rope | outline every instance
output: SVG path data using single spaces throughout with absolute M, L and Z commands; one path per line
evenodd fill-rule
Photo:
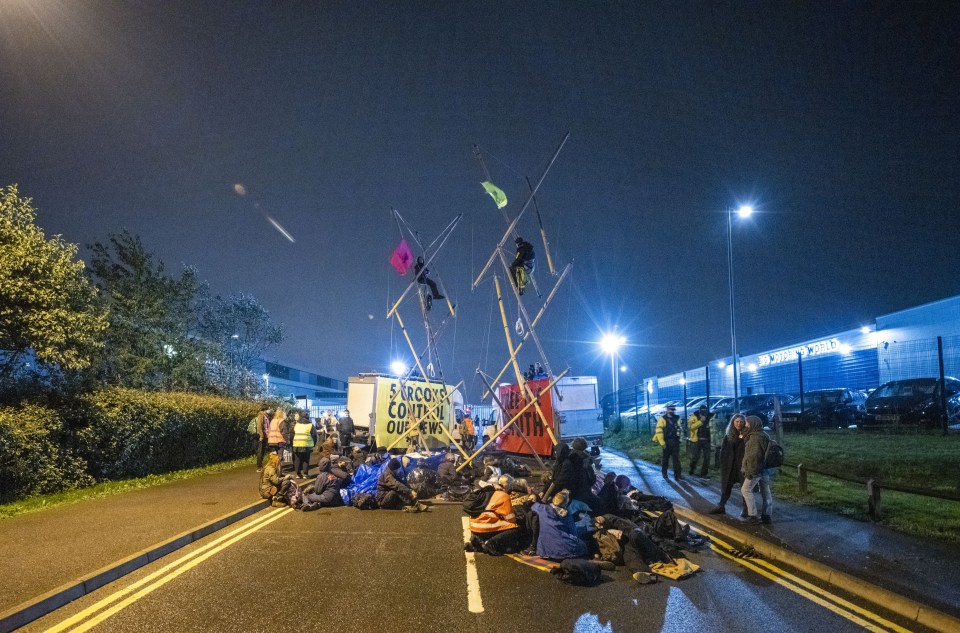
M 499 163 L 507 169 L 515 174 L 519 178 L 524 178 L 524 175 L 503 160 L 498 157 L 487 150 L 477 145 L 477 148 L 483 152 L 484 154 L 489 156 Z

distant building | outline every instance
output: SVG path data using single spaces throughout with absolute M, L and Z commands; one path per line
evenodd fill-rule
M 259 359 L 253 368 L 263 379 L 265 389 L 269 394 L 285 398 L 292 398 L 302 402 L 306 400 L 305 407 L 338 407 L 346 404 L 347 382 L 324 376 L 308 370 L 270 361 Z

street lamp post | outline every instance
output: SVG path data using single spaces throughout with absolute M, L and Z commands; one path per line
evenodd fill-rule
M 619 387 L 619 370 L 618 372 L 619 358 L 618 353 L 620 348 L 627 342 L 624 336 L 615 333 L 605 334 L 601 341 L 601 346 L 604 352 L 610 354 L 611 358 L 611 369 L 612 383 L 614 402 L 614 413 L 615 419 L 619 420 L 619 399 L 618 395 Z
M 728 276 L 729 286 L 730 320 L 731 342 L 733 361 L 734 396 L 735 402 L 734 411 L 739 412 L 739 363 L 736 339 L 735 302 L 734 287 L 733 257 L 732 238 L 732 218 L 734 210 L 731 206 L 727 213 Z M 753 214 L 753 208 L 748 205 L 742 205 L 735 211 L 740 218 L 746 218 Z

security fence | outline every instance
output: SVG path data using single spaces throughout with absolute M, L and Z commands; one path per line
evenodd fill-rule
M 869 391 L 889 381 L 916 378 L 960 377 L 960 335 L 942 336 L 896 341 L 897 331 L 877 331 L 864 329 L 842 332 L 833 337 L 761 354 L 743 356 L 739 360 L 739 397 L 754 394 L 782 394 L 794 396 L 820 389 L 847 389 Z M 665 376 L 652 376 L 635 385 L 623 387 L 615 394 L 607 394 L 602 400 L 606 419 L 612 420 L 616 411 L 626 428 L 639 430 L 655 421 L 661 405 L 674 402 L 684 420 L 691 411 L 684 410 L 686 404 L 696 397 L 718 397 L 734 396 L 733 361 L 728 357 L 705 366 Z M 960 423 L 960 411 L 956 411 L 958 419 L 950 419 L 950 425 Z M 947 411 L 953 416 L 953 407 L 944 401 Z

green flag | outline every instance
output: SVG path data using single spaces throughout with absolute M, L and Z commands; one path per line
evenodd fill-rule
M 498 209 L 501 209 L 507 205 L 507 198 L 504 192 L 490 181 L 483 181 L 481 184 L 490 196 L 492 197 L 496 204 Z

